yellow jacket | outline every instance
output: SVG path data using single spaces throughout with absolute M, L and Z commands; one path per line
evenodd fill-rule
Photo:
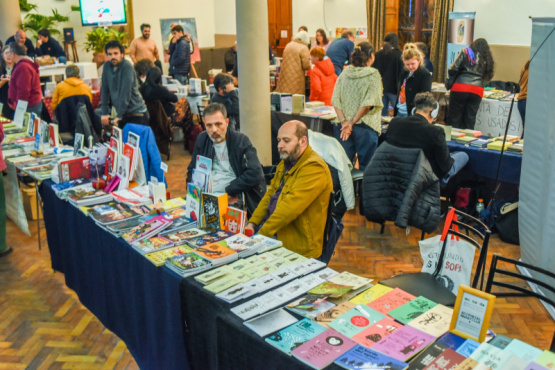
M 52 111 L 54 111 L 57 105 L 65 98 L 70 96 L 79 95 L 87 95 L 92 102 L 92 97 L 91 88 L 87 85 L 80 79 L 76 77 L 69 77 L 57 85 L 53 94 L 52 101 Z
M 259 231 L 260 234 L 271 237 L 277 234 L 277 238 L 282 241 L 285 247 L 306 257 L 318 258 L 322 252 L 324 232 L 330 195 L 333 189 L 331 176 L 328 166 L 321 157 L 308 146 L 295 165 L 286 174 L 283 160 L 277 167 L 276 173 L 265 195 L 254 212 L 249 222 L 259 225 L 266 215 L 271 196 L 276 192 L 280 185 L 282 178 L 284 178 L 284 185 L 273 213 L 266 221 Z

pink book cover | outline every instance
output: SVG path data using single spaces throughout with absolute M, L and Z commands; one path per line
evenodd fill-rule
M 461 363 L 466 359 L 466 357 L 449 348 L 448 348 L 437 357 L 428 365 L 423 369 L 426 370 L 453 369 Z
M 351 338 L 356 341 L 360 344 L 368 348 L 370 347 L 403 326 L 404 325 L 388 318 L 384 318 L 373 325 L 365 329 L 356 335 Z
M 329 329 L 324 332 L 294 349 L 291 353 L 300 360 L 316 368 L 321 369 L 329 365 L 337 358 L 358 344 L 356 342 L 341 334 L 332 329 Z
M 436 338 L 417 329 L 408 326 L 404 326 L 397 330 L 374 345 L 372 348 L 373 349 L 401 361 L 407 362 L 407 360 L 411 358 L 435 340 Z
M 416 297 L 398 288 L 396 288 L 391 291 L 378 298 L 375 300 L 368 303 L 367 306 L 383 314 L 388 314 L 388 312 L 416 298 Z

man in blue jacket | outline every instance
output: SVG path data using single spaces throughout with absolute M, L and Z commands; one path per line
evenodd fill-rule
M 169 74 L 183 85 L 188 84 L 188 76 L 191 63 L 190 58 L 190 46 L 186 36 L 185 36 L 183 28 L 179 25 L 175 25 L 171 30 L 172 37 L 177 38 L 177 41 L 175 47 L 171 48 L 170 54 L 169 69 Z
M 58 41 L 52 38 L 48 29 L 42 29 L 38 31 L 38 38 L 36 51 L 38 56 L 49 56 L 57 58 L 59 62 L 65 64 L 67 61 L 66 53 Z
M 341 36 L 341 38 L 335 39 L 329 46 L 327 50 L 326 54 L 332 62 L 334 66 L 336 75 L 340 75 L 342 71 L 345 64 L 349 64 L 351 54 L 354 50 L 354 45 L 355 37 L 352 31 L 344 31 Z

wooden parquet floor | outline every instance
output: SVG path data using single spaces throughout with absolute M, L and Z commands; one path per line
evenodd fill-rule
M 40 231 L 44 246 L 39 252 L 35 223 L 30 224 L 32 236 L 24 235 L 9 219 L 7 224 L 8 244 L 14 247 L 14 252 L 0 259 L 0 369 L 134 369 L 139 368 L 122 341 L 107 329 L 79 301 L 77 296 L 65 286 L 63 274 L 52 272 L 46 241 L 45 230 Z M 346 270 L 378 280 L 403 272 L 418 272 L 422 266 L 417 244 L 421 232 L 414 229 L 408 234 L 392 225 L 387 225 L 384 235 L 380 235 L 378 226 L 368 222 L 354 210 L 347 213 L 344 219 L 345 229 L 330 265 L 339 271 Z M 536 299 L 509 298 L 497 300 L 491 326 L 495 332 L 525 341 L 542 349 L 548 348 L 555 330 L 555 323 Z M 185 195 L 185 174 L 191 156 L 184 151 L 182 143 L 175 143 L 172 149 L 172 159 L 167 162 L 169 166 L 168 181 L 172 197 Z M 493 253 L 499 253 L 511 257 L 519 257 L 519 247 L 503 243 L 494 235 L 491 244 L 488 265 Z

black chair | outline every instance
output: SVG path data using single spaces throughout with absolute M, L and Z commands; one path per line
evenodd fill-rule
M 555 308 L 555 300 L 550 298 L 531 289 L 528 289 L 505 280 L 507 276 L 515 278 L 521 281 L 534 284 L 555 294 L 555 286 L 523 273 L 510 271 L 499 267 L 497 262 L 501 261 L 513 265 L 515 268 L 522 267 L 538 275 L 545 276 L 555 282 L 555 273 L 543 269 L 520 261 L 494 254 L 492 260 L 485 291 L 499 297 L 535 297 L 549 304 Z M 504 291 L 492 292 L 492 286 L 496 286 L 508 289 L 513 291 Z
M 331 259 L 334 253 L 337 242 L 341 234 L 344 227 L 341 217 L 336 215 L 332 212 L 334 200 L 334 192 L 330 193 L 330 197 L 327 214 L 326 223 L 324 231 L 324 237 L 322 255 L 317 259 L 327 264 Z
M 380 281 L 379 283 L 393 288 L 397 287 L 415 296 L 423 296 L 437 303 L 452 307 L 455 304 L 456 296 L 439 281 L 444 263 L 443 263 L 447 242 L 449 235 L 455 235 L 471 244 L 479 251 L 479 255 L 471 286 L 482 290 L 484 285 L 485 267 L 489 240 L 491 232 L 487 226 L 479 220 L 456 209 L 455 213 L 460 220 L 464 218 L 465 222 L 459 221 L 453 221 L 441 250 L 436 269 L 433 274 L 423 273 L 404 274 Z M 464 233 L 453 230 L 453 225 L 457 225 L 461 229 L 465 231 Z M 472 233 L 478 240 L 475 239 L 468 234 Z

